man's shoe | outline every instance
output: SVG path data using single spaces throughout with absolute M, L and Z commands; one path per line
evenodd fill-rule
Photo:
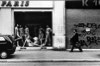
M 74 51 L 69 51 L 72 52 Z
M 82 52 L 84 51 L 80 51 L 78 52 Z

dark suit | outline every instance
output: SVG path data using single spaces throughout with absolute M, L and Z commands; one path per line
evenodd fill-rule
M 81 46 L 79 46 L 75 45 L 79 42 L 79 35 L 80 34 L 76 33 L 75 34 L 71 39 L 70 41 L 72 46 L 71 51 L 72 53 L 73 51 L 74 50 L 72 49 L 77 48 L 82 52 L 82 50 Z

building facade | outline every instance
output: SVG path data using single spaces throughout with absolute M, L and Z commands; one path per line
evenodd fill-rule
M 65 2 L 64 0 L 58 1 L 54 0 L 48 1 L 43 0 L 45 1 L 37 0 L 39 1 L 33 0 L 4 0 L 6 1 L 2 0 L 0 2 L 0 32 L 1 34 L 5 34 L 14 35 L 14 29 L 16 24 L 19 24 L 23 26 L 28 25 L 30 29 L 32 37 L 33 36 L 35 36 L 33 35 L 37 36 L 37 32 L 36 32 L 38 28 L 36 27 L 49 25 L 52 29 L 53 32 L 52 41 L 53 39 L 52 43 L 52 47 L 57 48 L 65 48 L 65 4 L 64 6 Z
M 65 17 L 66 29 L 67 39 L 68 43 L 67 41 L 68 45 L 67 43 L 68 48 L 72 47 L 70 45 L 69 39 L 70 41 L 70 39 L 73 35 L 73 30 L 75 29 L 79 30 L 77 31 L 82 35 L 79 37 L 79 41 L 80 39 L 82 44 L 83 42 L 84 46 L 81 48 L 88 49 L 100 49 L 100 44 L 99 46 L 100 40 L 100 31 L 99 27 L 100 23 L 100 0 L 66 0 L 66 4 L 65 2 L 66 8 L 66 12 L 65 10 L 66 16 L 65 14 L 66 18 Z
M 64 49 L 68 48 L 68 50 L 71 46 L 70 43 L 70 39 L 73 35 L 73 30 L 76 29 L 83 35 L 80 37 L 80 41 L 81 39 L 85 45 L 85 43 L 89 46 L 83 46 L 84 49 L 99 49 L 100 33 L 99 35 L 100 31 L 100 0 L 46 0 L 48 1 L 42 0 L 44 1 L 38 0 L 39 1 L 33 0 L 11 0 L 5 1 L 1 0 L 0 3 L 0 33 L 3 34 L 8 34 L 13 35 L 14 33 L 14 28 L 16 24 L 19 24 L 23 26 L 28 25 L 30 29 L 30 32 L 31 36 L 35 36 L 39 35 L 36 33 L 38 32 L 37 30 L 39 26 L 43 26 L 45 28 L 46 25 L 49 25 L 52 29 L 53 34 L 52 37 L 52 46 L 53 48 Z

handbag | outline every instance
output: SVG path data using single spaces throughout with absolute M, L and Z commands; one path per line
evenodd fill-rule
M 75 46 L 77 47 L 81 47 L 81 44 L 78 42 L 76 42 Z

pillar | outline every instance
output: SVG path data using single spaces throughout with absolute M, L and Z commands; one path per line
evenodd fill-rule
M 13 31 L 13 26 L 12 17 L 12 13 L 11 8 L 1 8 L 0 14 L 1 14 L 0 18 L 1 16 L 0 29 L 0 33 L 4 35 L 12 35 Z
M 59 1 L 55 0 L 54 3 L 53 17 L 53 34 L 54 32 L 53 41 L 53 48 L 61 49 L 65 49 L 65 45 L 66 47 L 65 42 L 65 0 L 63 0 Z

